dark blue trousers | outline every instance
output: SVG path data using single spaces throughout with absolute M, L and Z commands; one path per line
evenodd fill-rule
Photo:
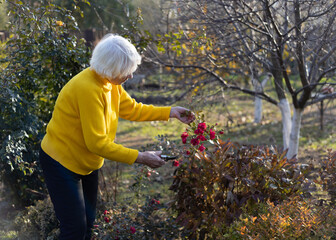
M 67 169 L 48 155 L 41 149 L 40 152 L 40 161 L 43 171 L 46 183 L 54 208 L 57 217 L 60 222 L 60 240 L 89 240 L 91 237 L 91 232 L 95 218 L 98 186 L 98 170 L 95 171 L 88 175 L 79 175 Z

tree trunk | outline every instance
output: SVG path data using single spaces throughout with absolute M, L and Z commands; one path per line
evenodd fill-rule
M 255 100 L 254 105 L 255 105 L 254 114 L 254 122 L 256 123 L 260 123 L 262 118 L 262 99 L 257 96 L 255 96 Z M 252 81 L 254 88 L 255 91 L 258 92 L 263 92 L 263 89 L 270 77 L 269 75 L 264 78 L 261 83 L 252 75 Z
M 262 99 L 260 99 L 260 98 L 256 96 L 255 98 L 255 102 L 254 117 L 254 122 L 256 123 L 260 123 L 262 118 Z
M 294 108 L 294 112 L 292 122 L 292 126 L 290 136 L 289 149 L 288 147 L 287 158 L 289 159 L 294 157 L 298 155 L 299 140 L 301 124 L 301 119 L 303 111 L 303 109 L 299 108 Z
M 290 140 L 290 135 L 292 123 L 291 122 L 291 111 L 290 106 L 287 99 L 286 98 L 282 98 L 278 104 L 278 106 L 280 109 L 282 117 L 282 122 L 283 128 L 282 126 L 283 144 L 283 149 L 287 149 L 289 148 Z
M 287 149 L 289 148 L 291 125 L 291 111 L 286 95 L 283 84 L 283 74 L 281 70 L 281 66 L 280 61 L 278 57 L 275 53 L 272 53 L 272 66 L 271 70 L 274 80 L 274 84 L 277 95 L 279 101 L 278 105 L 281 111 L 283 128 L 282 130 L 283 136 L 283 149 Z

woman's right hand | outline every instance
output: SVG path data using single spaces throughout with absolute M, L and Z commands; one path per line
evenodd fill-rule
M 146 151 L 144 152 L 139 152 L 138 156 L 135 162 L 137 163 L 144 164 L 152 168 L 157 168 L 162 166 L 166 163 L 162 158 L 161 160 L 160 156 L 162 152 L 160 151 Z

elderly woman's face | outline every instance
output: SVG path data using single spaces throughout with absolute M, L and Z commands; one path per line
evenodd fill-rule
M 133 78 L 133 74 L 130 74 L 125 77 L 118 77 L 113 79 L 109 79 L 109 83 L 110 82 L 115 85 L 120 85 L 126 81 L 130 78 Z

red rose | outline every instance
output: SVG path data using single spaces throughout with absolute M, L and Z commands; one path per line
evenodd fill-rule
M 110 213 L 108 212 L 110 211 L 106 210 L 104 211 L 104 215 L 106 215 Z
M 187 132 L 183 132 L 181 136 L 181 138 L 187 138 L 189 136 Z
M 198 150 L 202 152 L 206 149 L 205 148 L 203 145 L 203 144 L 200 146 L 199 146 Z
M 195 138 L 193 139 L 191 139 L 191 144 L 195 146 L 199 144 L 200 143 L 199 139 Z
M 136 231 L 135 227 L 131 226 L 133 227 L 130 227 L 130 230 L 133 235 Z
M 206 141 L 207 140 L 205 136 L 204 135 L 200 135 L 196 137 L 198 138 L 196 139 L 199 139 L 201 141 Z
M 224 134 L 224 131 L 220 131 L 219 134 Z
M 188 155 L 190 155 L 191 154 L 189 150 L 187 150 L 186 153 Z
M 189 136 L 187 132 L 183 132 L 181 136 L 183 144 L 185 144 L 187 141 L 187 137 Z
M 110 222 L 110 218 L 108 217 L 104 217 L 105 222 L 108 223 Z
M 210 138 L 211 140 L 215 139 L 215 130 L 214 132 L 211 128 L 210 131 Z
M 198 125 L 198 129 L 205 131 L 207 126 L 206 127 L 206 123 L 202 122 L 204 123 L 199 123 Z
M 151 204 L 160 204 L 160 201 L 155 199 L 152 199 Z
M 178 167 L 180 165 L 179 161 L 175 160 L 173 162 L 173 166 Z
M 204 131 L 198 128 L 199 129 L 197 129 L 193 132 L 198 135 L 201 134 L 203 134 Z

